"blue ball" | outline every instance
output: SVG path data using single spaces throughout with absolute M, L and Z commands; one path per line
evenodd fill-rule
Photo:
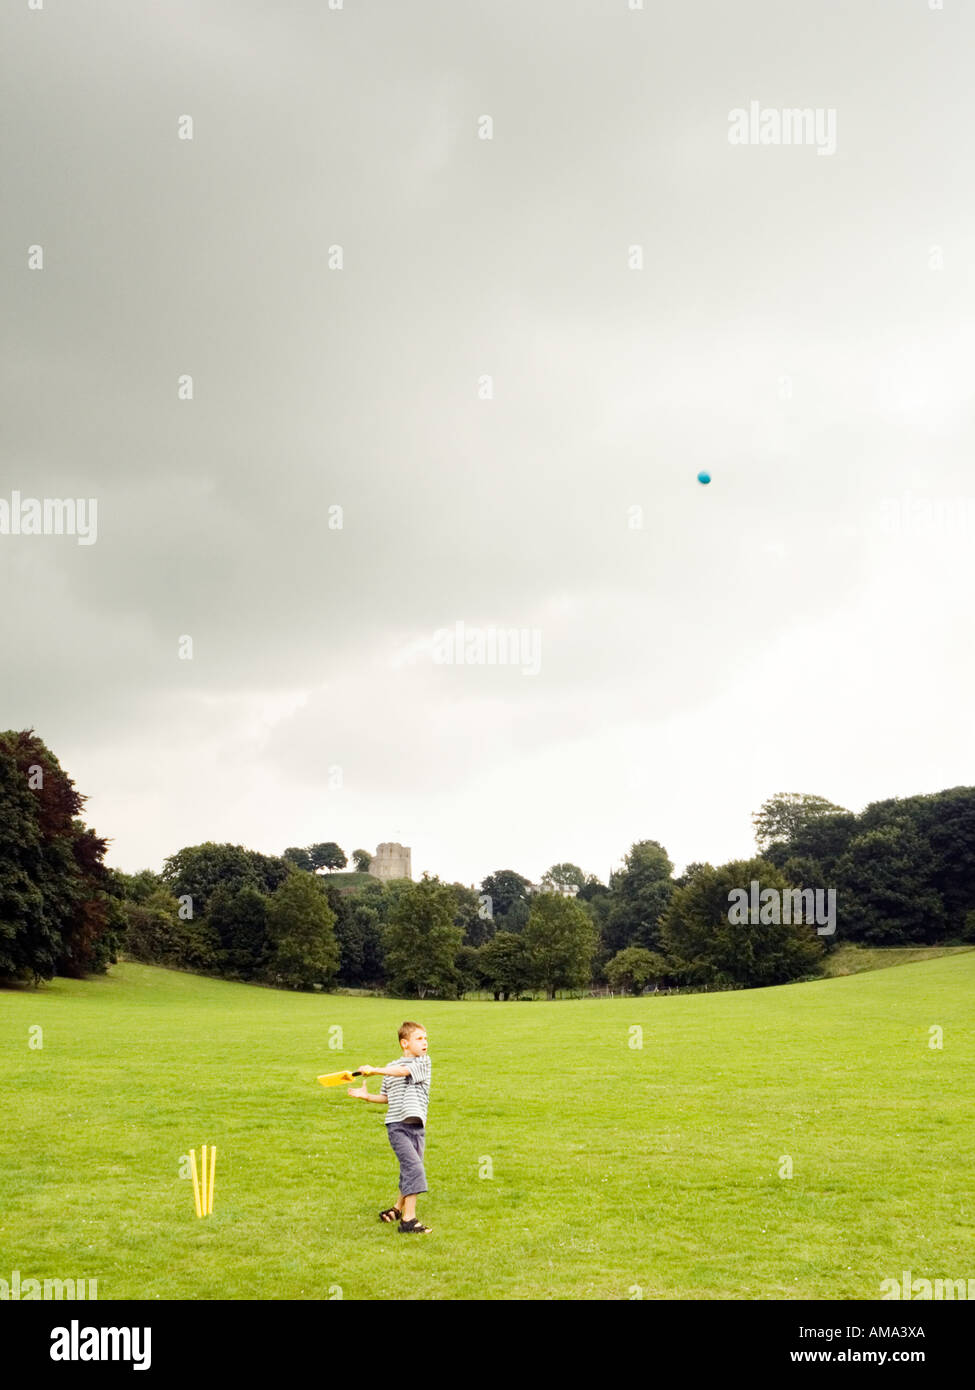
M 704 471 L 698 473 L 697 480 L 702 484 L 709 484 L 711 480 L 711 475 Z

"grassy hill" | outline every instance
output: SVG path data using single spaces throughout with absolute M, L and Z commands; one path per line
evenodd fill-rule
M 320 876 L 322 882 L 330 884 L 345 893 L 361 887 L 366 882 L 372 881 L 377 883 L 381 880 L 375 879 L 370 875 L 355 871 L 336 871 Z
M 844 976 L 868 970 L 882 969 L 920 961 L 932 960 L 943 956 L 975 951 L 975 945 L 938 946 L 866 947 L 851 943 L 839 947 L 826 958 L 824 964 L 824 973 L 830 977 Z
M 0 1064 L 4 1101 L 0 1277 L 98 1278 L 100 1298 L 328 1298 L 339 1286 L 345 1298 L 627 1299 L 633 1296 L 694 1299 L 877 1298 L 887 1277 L 966 1277 L 975 1270 L 970 1165 L 975 1139 L 973 1107 L 975 951 L 888 970 L 757 991 L 661 998 L 557 1001 L 515 1006 L 485 1002 L 413 1002 L 269 991 L 131 964 L 114 967 L 105 978 L 0 994 Z M 412 1239 L 378 1223 L 377 1214 L 395 1195 L 395 1167 L 379 1108 L 316 1085 L 316 1074 L 364 1062 L 382 1066 L 397 1056 L 396 1027 L 407 1016 L 427 1027 L 435 1066 L 426 1157 L 431 1190 L 418 1209 L 435 1234 Z M 204 1142 L 218 1145 L 214 1216 L 197 1220 L 184 1156 Z M 334 1025 L 343 1029 L 343 1052 L 327 1046 Z M 944 1029 L 942 1049 L 928 1046 L 933 1026 Z M 39 1025 L 44 1047 L 27 1046 Z

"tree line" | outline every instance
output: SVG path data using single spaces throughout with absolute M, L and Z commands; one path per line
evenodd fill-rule
M 269 855 L 237 845 L 208 843 L 183 848 L 165 860 L 162 870 L 127 874 L 103 865 L 107 844 L 79 818 L 85 800 L 34 731 L 0 733 L 0 978 L 38 980 L 101 972 L 120 957 L 236 980 L 295 989 L 367 988 L 405 997 L 457 998 L 481 990 L 505 1000 L 603 985 L 622 991 L 680 987 L 752 987 L 814 977 L 840 941 L 877 945 L 975 941 L 975 787 L 874 803 L 858 816 L 818 796 L 778 793 L 753 816 L 758 855 L 723 865 L 692 864 L 678 877 L 663 845 L 651 839 L 635 842 L 607 884 L 569 862 L 550 866 L 537 886 L 513 869 L 496 870 L 476 888 L 424 875 L 421 881 L 373 879 L 366 851 L 354 851 L 357 872 L 331 876 L 349 861 L 334 841 Z M 836 935 L 823 936 L 807 921 L 732 920 L 728 901 L 757 880 L 765 890 L 836 888 Z

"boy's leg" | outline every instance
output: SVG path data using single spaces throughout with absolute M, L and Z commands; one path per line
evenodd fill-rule
M 422 1162 L 422 1158 L 425 1145 L 425 1127 L 421 1126 L 416 1127 L 408 1126 L 408 1140 L 412 1150 L 410 1170 L 418 1181 L 418 1190 L 403 1195 L 402 1221 L 407 1224 L 413 1221 L 416 1215 L 416 1203 L 418 1195 L 427 1190 L 426 1177 Z
M 404 1201 L 403 1192 L 398 1192 L 394 1206 L 381 1214 L 383 1220 L 387 1220 L 391 1222 L 395 1221 L 397 1217 L 392 1214 L 396 1212 L 401 1220 Z M 399 1151 L 393 1135 L 391 1127 L 387 1126 L 387 1136 L 395 1153 L 399 1156 Z
M 386 1126 L 390 1142 L 400 1161 L 400 1195 L 403 1200 L 401 1230 L 415 1221 L 416 1197 L 427 1190 L 427 1183 L 422 1161 L 422 1156 L 425 1145 L 425 1127 L 414 1126 L 401 1122 L 394 1122 Z

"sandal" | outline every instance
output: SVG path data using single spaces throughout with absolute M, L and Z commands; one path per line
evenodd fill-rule
M 388 1223 L 393 1223 L 400 1220 L 402 1215 L 401 1210 L 392 1206 L 378 1215 L 381 1222 Z
M 431 1233 L 432 1228 L 424 1225 L 415 1218 L 409 1222 L 401 1221 L 398 1228 L 399 1233 Z

